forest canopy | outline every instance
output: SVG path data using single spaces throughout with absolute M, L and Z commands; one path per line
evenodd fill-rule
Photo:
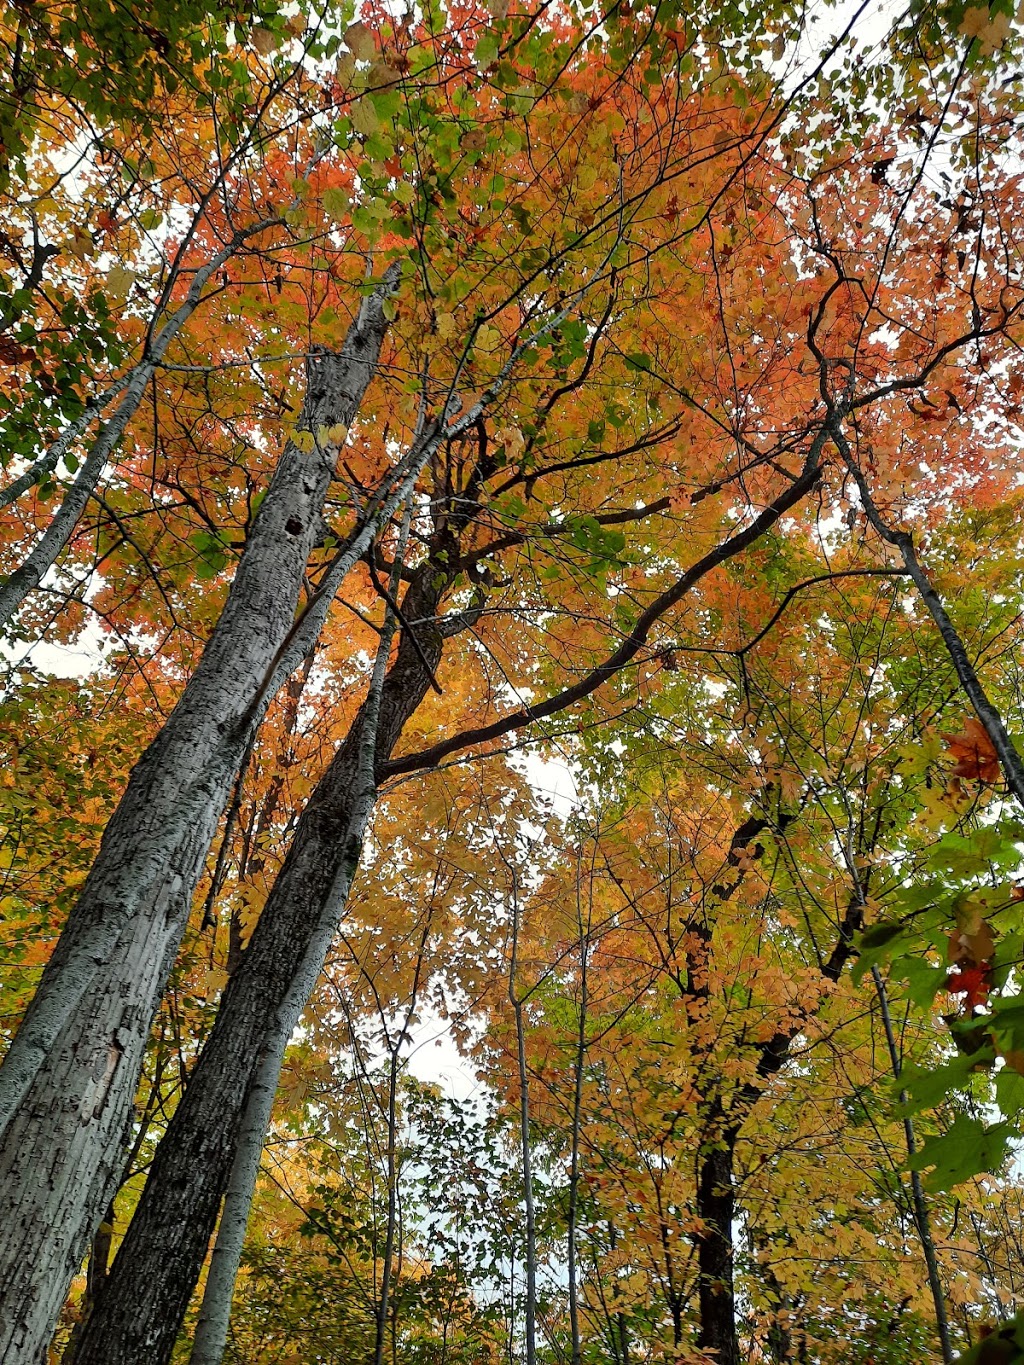
M 1011 3 L 634 3 L 630 0 L 443 3 L 63 4 L 14 3 L 0 18 L 0 1053 L 0 1358 L 5 1364 L 582 1365 L 1024 1362 L 1024 774 L 1022 410 L 1024 406 L 1024 33 Z

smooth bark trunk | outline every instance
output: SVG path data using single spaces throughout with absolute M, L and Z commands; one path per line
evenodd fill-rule
M 589 1001 L 588 978 L 589 956 L 589 926 L 585 933 L 581 918 L 579 927 L 580 935 L 580 999 L 577 1028 L 570 1142 L 570 1161 L 567 1230 L 568 1291 L 571 1342 L 571 1365 L 582 1365 L 582 1343 L 579 1306 L 577 1233 L 578 1229 L 580 1171 L 580 1143 L 582 1120 L 583 1076 L 587 1050 L 586 1030 Z
M 910 533 L 893 527 L 882 516 L 872 496 L 869 484 L 856 460 L 840 424 L 834 419 L 833 435 L 836 446 L 856 484 L 866 516 L 880 538 L 899 551 L 904 565 L 936 627 L 965 694 L 986 732 L 999 761 L 1007 785 L 1019 802 L 1024 806 L 1024 761 L 1005 725 L 1002 716 L 989 697 L 968 654 L 963 639 L 950 618 L 943 602 L 918 556 Z
M 33 1365 L 42 1358 L 69 1284 L 120 1176 L 146 1040 L 190 910 L 192 897 L 249 736 L 268 702 L 275 661 L 294 633 L 295 611 L 309 554 L 321 531 L 321 509 L 334 472 L 335 446 L 305 452 L 288 442 L 251 532 L 221 618 L 174 713 L 138 763 L 104 835 L 99 854 L 0 1072 L 0 1223 L 5 1233 L 0 1250 L 0 1358 L 8 1365 Z M 393 286 L 391 280 L 363 305 L 340 353 L 311 356 L 303 421 L 312 430 L 350 423 L 374 373 L 386 325 L 382 307 Z M 347 550 L 354 561 L 377 532 L 375 522 L 358 528 Z
M 513 870 L 513 922 L 512 949 L 509 970 L 508 997 L 514 1013 L 517 1049 L 517 1064 L 520 1092 L 520 1145 L 524 1214 L 526 1295 L 524 1332 L 526 1365 L 536 1365 L 537 1278 L 536 1226 L 530 1121 L 529 1075 L 527 1065 L 523 1008 L 523 997 L 516 992 L 515 981 L 518 963 L 519 911 L 518 888 Z
M 944 1365 L 952 1365 L 954 1354 L 950 1335 L 945 1298 L 927 1203 L 920 1173 L 914 1169 L 911 1173 L 911 1190 L 913 1214 L 925 1262 L 928 1281 L 936 1317 L 936 1325 Z M 895 1080 L 899 1081 L 902 1071 L 902 1062 L 890 1012 L 885 984 L 877 966 L 872 966 L 871 972 L 879 1003 L 891 1068 Z M 918 1148 L 912 1117 L 904 1115 L 903 1124 L 908 1158 L 913 1158 Z M 907 1099 L 905 1091 L 900 1090 L 900 1102 L 906 1105 Z

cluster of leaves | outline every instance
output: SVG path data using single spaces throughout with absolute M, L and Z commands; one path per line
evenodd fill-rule
M 1015 42 L 1003 4 L 917 6 L 875 63 L 844 47 L 790 93 L 773 78 L 800 5 L 527 10 L 491 4 L 290 14 L 163 5 L 127 22 L 110 6 L 17 6 L 2 28 L 13 96 L 0 105 L 0 367 L 3 569 L 15 570 L 78 489 L 95 420 L 133 393 L 122 444 L 105 457 L 57 565 L 11 631 L 73 642 L 90 612 L 111 641 L 101 679 L 81 692 L 23 677 L 2 717 L 12 755 L 0 828 L 11 1028 L 87 867 L 128 768 L 199 660 L 284 443 L 312 459 L 329 444 L 340 458 L 304 585 L 308 607 L 341 544 L 427 416 L 480 399 L 479 423 L 437 450 L 419 480 L 408 564 L 395 567 L 396 524 L 348 577 L 315 654 L 271 709 L 236 784 L 153 1035 L 119 1226 L 264 908 L 311 790 L 355 718 L 383 621 L 382 577 L 430 577 L 448 635 L 431 693 L 407 722 L 385 780 L 342 933 L 287 1069 L 271 1152 L 285 1152 L 258 1204 L 234 1329 L 235 1358 L 281 1360 L 379 1355 L 385 1328 L 400 1360 L 493 1360 L 519 1350 L 525 1240 L 514 1144 L 525 1105 L 534 1155 L 543 1339 L 548 1358 L 682 1360 L 711 1340 L 697 1308 L 716 1246 L 737 1290 L 720 1283 L 734 1333 L 767 1358 L 906 1362 L 932 1351 L 937 1304 L 921 1291 L 923 1242 L 941 1244 L 939 1275 L 958 1342 L 971 1343 L 987 1308 L 1018 1298 L 1018 1277 L 990 1252 L 1012 1217 L 1016 1186 L 974 1179 L 1003 1173 L 1024 1112 L 1022 828 L 986 730 L 965 714 L 952 668 L 851 479 L 868 479 L 886 516 L 909 523 L 1004 711 L 1019 712 L 1018 420 L 1021 406 L 1019 109 L 990 69 Z M 302 358 L 339 342 L 392 261 L 402 266 L 378 377 L 352 426 L 300 427 Z M 399 1082 L 410 1029 L 428 1007 L 449 1021 L 504 1110 L 487 1125 Z M 572 821 L 558 822 L 502 746 L 518 706 L 545 754 L 575 769 L 584 797 Z M 735 1219 L 712 1210 L 708 1187 L 735 1200 Z M 338 1083 L 348 1047 L 364 1088 Z M 930 1226 L 913 1176 L 928 1169 Z M 902 107 L 881 130 L 878 100 Z M 478 765 L 444 762 L 469 746 Z

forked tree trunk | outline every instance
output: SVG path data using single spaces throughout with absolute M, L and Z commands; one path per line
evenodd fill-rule
M 275 1020 L 275 1032 L 269 1038 L 251 1082 L 238 1127 L 238 1137 L 193 1342 L 190 1365 L 220 1365 L 227 1342 L 235 1283 L 244 1247 L 244 1240 L 259 1172 L 266 1132 L 269 1126 L 286 1048 L 313 988 L 333 938 L 351 880 L 352 868 L 335 887 L 332 901 L 321 908 L 318 933 L 312 937 Z M 363 793 L 362 808 L 354 811 L 352 828 L 363 831 L 375 798 L 375 767 L 381 694 L 397 622 L 394 612 L 389 607 L 380 637 L 364 710 L 357 784 Z M 390 582 L 391 594 L 398 595 L 411 518 L 411 499 L 406 505 L 404 522 Z M 301 688 L 290 685 L 290 715 L 294 724 Z M 393 1220 L 393 1181 L 389 1180 L 389 1239 Z M 393 1130 L 396 1067 L 392 1066 L 391 1113 Z M 384 1291 L 380 1318 L 383 1323 L 387 1299 Z M 393 1166 L 394 1132 L 388 1151 Z
M 168 1361 L 204 1260 L 237 1148 L 240 1125 L 258 1064 L 281 1029 L 280 1009 L 293 992 L 296 973 L 310 964 L 313 944 L 323 958 L 331 938 L 323 931 L 339 917 L 360 855 L 362 836 L 372 803 L 360 778 L 363 716 L 361 712 L 311 797 L 299 821 L 292 844 L 238 968 L 225 989 L 214 1027 L 195 1067 L 185 1093 L 158 1148 L 140 1204 L 82 1337 L 74 1365 L 163 1365 Z M 418 651 L 405 633 L 381 698 L 376 757 L 378 765 L 386 759 L 429 684 L 424 662 L 433 670 L 441 657 L 442 639 L 435 631 L 422 631 Z M 430 565 L 408 592 L 403 608 L 408 620 L 432 618 L 447 580 Z
M 289 993 L 323 915 L 342 905 L 361 849 L 362 827 L 356 816 L 355 760 L 360 744 L 358 719 L 303 813 L 282 872 L 264 908 L 250 947 L 226 989 L 213 1031 L 154 1162 L 145 1193 L 82 1344 L 81 1361 L 105 1365 L 131 1360 L 140 1365 L 158 1365 L 168 1357 L 204 1258 L 234 1156 L 240 1119 L 255 1068 L 274 1032 L 281 1003 Z M 347 569 L 368 550 L 397 507 L 406 501 L 437 445 L 469 429 L 505 384 L 519 356 L 568 315 L 567 310 L 549 317 L 530 338 L 520 342 L 486 392 L 460 416 L 461 400 L 453 391 L 440 418 L 428 424 L 384 481 L 360 522 L 321 580 L 308 614 L 321 623 Z M 442 634 L 422 624 L 416 640 L 406 631 L 381 699 L 377 763 L 385 761 L 430 682 L 442 650 Z M 430 622 L 434 617 L 458 557 L 454 527 L 469 515 L 463 511 L 449 518 L 442 557 L 426 566 L 405 597 L 410 621 Z M 363 308 L 349 338 L 365 370 L 368 335 L 374 338 L 372 373 L 385 327 L 384 304 L 399 280 L 396 266 Z M 266 677 L 281 681 L 299 664 L 316 637 L 308 623 L 293 636 L 286 629 Z M 219 726 L 220 736 L 237 734 L 236 767 L 268 683 L 261 680 L 254 700 L 234 707 L 236 726 Z M 314 431 L 346 420 L 345 416 L 316 408 L 305 423 Z M 260 584 L 264 598 L 275 598 L 278 577 L 267 571 Z M 68 1255 L 63 1290 L 84 1247 Z M 218 811 L 226 800 L 233 769 L 218 789 Z M 135 1000 L 134 982 L 121 984 L 125 998 Z M 137 1079 L 145 1033 L 137 1042 Z M 222 693 L 233 694 L 230 678 L 221 680 Z M 258 527 L 272 498 L 269 493 L 257 520 Z M 35 1358 L 11 1356 L 11 1365 Z
M 223 613 L 174 713 L 134 769 L 128 787 L 103 837 L 99 854 L 0 1073 L 0 1359 L 7 1365 L 34 1365 L 44 1357 L 61 1304 L 121 1174 L 128 1131 L 149 1028 L 175 957 L 205 858 L 251 730 L 268 702 L 275 661 L 289 639 L 308 556 L 320 533 L 322 508 L 334 471 L 337 446 L 316 444 L 310 453 L 288 442 L 253 526 Z M 386 326 L 383 306 L 395 283 L 393 276 L 362 306 L 339 354 L 319 353 L 309 357 L 302 425 L 313 431 L 349 424 L 375 371 Z M 354 562 L 376 535 L 377 522 L 360 525 L 346 550 Z

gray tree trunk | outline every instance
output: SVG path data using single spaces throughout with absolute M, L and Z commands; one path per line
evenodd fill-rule
M 19 568 L 0 583 L 0 626 L 6 626 L 31 591 L 35 590 L 67 544 L 109 460 L 141 402 L 150 381 L 174 338 L 199 306 L 206 284 L 246 241 L 280 221 L 277 217 L 260 222 L 240 231 L 196 273 L 184 300 L 153 338 L 142 360 L 121 380 L 112 385 L 108 398 L 123 390 L 124 395 L 110 419 L 103 424 L 54 517 Z M 8 505 L 43 476 L 52 472 L 104 403 L 91 406 L 57 438 L 36 464 L 5 490 L 0 505 Z
M 298 823 L 292 845 L 237 970 L 225 989 L 216 1022 L 156 1155 L 140 1204 L 82 1337 L 75 1365 L 166 1365 L 202 1265 L 239 1144 L 243 1120 L 260 1062 L 280 1035 L 282 1002 L 296 998 L 298 975 L 310 985 L 320 967 L 360 855 L 363 829 L 375 794 L 361 775 L 366 704 L 312 795 Z M 435 670 L 443 648 L 440 633 L 421 626 L 418 650 L 406 630 L 383 689 L 377 726 L 376 765 L 384 762 L 430 684 L 425 664 Z M 436 565 L 427 563 L 407 592 L 403 607 L 404 618 L 421 622 L 432 618 L 449 579 Z
M 264 1047 L 241 1118 L 238 1144 L 230 1174 L 193 1343 L 190 1365 L 220 1365 L 227 1341 L 233 1295 L 264 1146 L 286 1049 L 315 985 L 345 905 L 355 869 L 345 866 L 321 912 L 320 921 L 277 1013 L 274 1028 Z M 358 767 L 362 800 L 355 800 L 351 828 L 361 844 L 376 795 L 374 776 L 380 699 L 396 625 L 394 613 L 388 610 L 382 630 L 366 705 Z M 390 585 L 393 597 L 398 595 L 412 508 L 407 501 L 403 530 Z
M 138 1015 L 132 1032 L 116 1038 L 118 1051 L 102 1112 L 127 1111 L 139 1073 L 146 1029 L 169 970 L 203 855 L 173 876 L 182 903 L 173 916 L 149 907 L 167 894 L 173 855 L 190 841 L 208 848 L 217 816 L 204 822 L 204 812 L 223 809 L 237 764 L 267 699 L 311 647 L 343 577 L 406 498 L 437 446 L 469 429 L 505 385 L 520 355 L 567 316 L 568 309 L 552 316 L 514 349 L 488 389 L 456 420 L 462 401 L 452 392 L 441 419 L 430 423 L 378 488 L 301 618 L 292 625 L 297 589 L 282 612 L 279 601 L 305 566 L 279 544 L 301 539 L 308 555 L 336 452 L 317 449 L 308 457 L 289 444 L 282 458 L 304 515 L 281 507 L 280 468 L 252 529 L 262 554 L 247 546 L 235 584 L 250 570 L 236 613 L 234 591 L 193 680 L 196 721 L 184 700 L 141 763 L 109 828 L 84 897 L 89 913 L 50 975 L 52 988 L 31 1024 L 12 1088 L 15 1106 L 27 1090 L 28 1114 L 36 1114 L 35 1096 L 66 1095 L 65 1126 L 74 1127 L 75 1091 L 50 1076 L 60 1058 L 73 1054 L 78 1036 L 96 1044 L 92 998 L 75 1008 L 115 946 L 123 924 L 165 963 L 143 989 L 153 994 L 148 1011 L 138 1006 L 140 984 L 130 972 L 103 970 L 96 986 L 112 999 L 111 1016 L 125 1003 Z M 358 749 L 360 716 L 303 813 L 291 850 L 244 957 L 225 992 L 212 1033 L 155 1159 L 143 1198 L 76 1357 L 93 1365 L 157 1365 L 168 1359 L 207 1248 L 238 1143 L 240 1114 L 279 1006 L 301 964 L 324 907 L 358 863 L 362 828 L 354 817 L 354 754 Z M 3 1365 L 34 1361 L 114 1178 L 78 1161 L 76 1193 L 63 1206 L 82 1229 L 59 1265 L 49 1259 L 52 1234 L 34 1227 L 35 1206 L 25 1193 L 0 1194 L 0 1220 L 8 1202 L 22 1226 L 25 1247 L 37 1242 L 41 1254 L 21 1252 L 37 1269 L 11 1258 L 19 1281 L 6 1295 L 10 1308 L 3 1329 L 13 1344 Z M 335 401 L 338 373 L 361 374 L 362 392 L 373 373 L 385 325 L 383 304 L 398 280 L 397 269 L 361 310 L 340 357 L 315 357 L 303 424 L 313 431 L 348 420 Z M 424 694 L 442 652 L 442 634 L 422 623 L 414 640 L 406 630 L 382 695 L 377 756 L 383 762 Z M 460 511 L 447 519 L 442 558 L 427 565 L 405 597 L 408 621 L 432 621 L 458 558 L 453 525 L 469 515 Z M 43 1117 L 29 1142 L 58 1163 L 69 1140 Z M 149 830 L 132 864 L 121 855 L 138 822 Z M 236 656 L 251 660 L 254 634 L 262 643 L 258 666 L 238 676 Z M 98 1165 L 102 1143 L 91 1143 L 87 1159 Z M 202 746 L 195 741 L 198 724 L 207 726 Z M 68 976 L 79 994 L 68 1005 Z M 161 800 L 157 816 L 147 781 Z M 266 616 L 278 627 L 267 641 Z M 71 1078 L 80 1085 L 83 1071 L 75 1064 Z
M 33 1365 L 42 1358 L 67 1288 L 121 1173 L 124 1149 L 148 1031 L 171 967 L 212 838 L 247 741 L 296 647 L 295 613 L 308 556 L 321 531 L 321 511 L 337 458 L 337 446 L 317 442 L 310 454 L 288 442 L 251 531 L 225 607 L 195 673 L 166 725 L 139 761 L 101 843 L 100 852 L 0 1072 L 0 1355 L 5 1365 Z M 393 274 L 362 306 L 339 354 L 311 355 L 301 425 L 313 432 L 351 422 L 376 368 L 386 326 L 383 306 L 398 278 Z M 364 553 L 392 508 L 395 494 L 389 491 L 356 528 L 334 566 L 340 576 Z M 325 603 L 306 628 L 311 630 L 326 610 Z

